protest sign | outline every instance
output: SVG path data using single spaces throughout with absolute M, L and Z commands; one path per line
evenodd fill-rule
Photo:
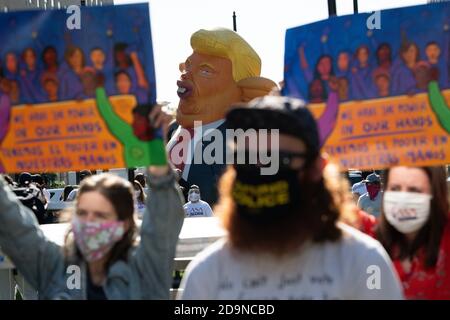
M 80 170 L 88 168 L 103 169 L 141 166 L 166 163 L 161 130 L 153 129 L 148 120 L 148 113 L 157 100 L 148 4 L 120 6 L 84 7 L 80 10 L 79 22 L 75 27 L 68 22 L 74 15 L 63 10 L 27 11 L 0 14 L 0 66 L 0 172 L 18 172 L 25 171 L 38 172 Z
M 287 30 L 286 36 L 284 94 L 305 99 L 316 117 L 318 124 L 323 150 L 337 160 L 345 168 L 380 169 L 395 165 L 436 165 L 450 163 L 450 90 L 449 73 L 450 5 L 441 3 L 382 11 L 376 14 L 371 13 L 331 18 L 327 20 Z M 375 19 L 380 19 L 375 23 L 368 23 Z

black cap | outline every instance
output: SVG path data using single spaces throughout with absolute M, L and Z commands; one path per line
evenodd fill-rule
M 32 181 L 35 183 L 42 185 L 44 184 L 44 180 L 42 176 L 39 174 L 34 174 L 36 175 L 32 175 Z
M 280 96 L 267 96 L 254 99 L 247 104 L 239 106 L 231 110 L 226 116 L 227 128 L 234 129 L 240 128 L 244 130 L 249 129 L 279 129 L 279 133 L 293 136 L 299 138 L 306 144 L 309 155 L 313 158 L 319 155 L 320 147 L 320 142 L 318 130 L 316 122 L 312 114 L 308 109 L 305 102 L 299 99 Z
M 79 172 L 80 181 L 81 181 L 86 178 L 90 176 L 92 176 L 92 172 L 89 170 L 83 170 Z
M 364 183 L 380 183 L 380 180 L 381 182 L 380 176 L 375 173 L 372 173 L 368 175 L 365 180 L 361 181 Z
M 26 172 L 22 172 L 19 176 L 18 181 L 20 186 L 28 186 L 32 181 L 32 175 L 30 173 Z

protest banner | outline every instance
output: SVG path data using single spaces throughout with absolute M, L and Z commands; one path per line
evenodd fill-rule
M 77 26 L 69 24 L 74 15 L 64 10 L 28 11 L 0 14 L 0 67 L 0 172 L 38 172 L 80 170 L 88 168 L 102 169 L 132 167 L 166 163 L 161 130 L 154 130 L 148 120 L 148 114 L 156 99 L 156 90 L 148 4 L 118 6 L 88 7 L 80 8 Z
M 341 164 L 343 168 L 380 169 L 395 165 L 411 165 L 416 166 L 439 165 L 450 163 L 450 110 L 449 53 L 450 7 L 443 3 L 388 10 L 379 12 L 331 18 L 327 20 L 286 30 L 284 94 L 300 98 L 307 101 L 317 120 L 323 150 Z

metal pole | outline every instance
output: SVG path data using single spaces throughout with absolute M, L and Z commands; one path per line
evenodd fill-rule
M 235 11 L 233 11 L 233 29 L 236 33 L 237 31 L 236 16 Z
M 337 15 L 336 4 L 336 0 L 328 0 L 328 11 L 329 17 L 335 16 Z
M 358 0 L 353 0 L 353 8 L 354 14 L 357 14 L 358 12 Z

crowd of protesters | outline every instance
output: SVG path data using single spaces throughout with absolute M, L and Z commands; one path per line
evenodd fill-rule
M 427 92 L 428 83 L 433 78 L 437 79 L 442 89 L 449 86 L 447 70 L 444 61 L 446 53 L 437 42 L 431 41 L 426 44 L 422 54 L 417 43 L 405 39 L 401 44 L 397 60 L 393 58 L 391 45 L 385 42 L 378 45 L 374 52 L 366 45 L 359 46 L 354 53 L 347 51 L 340 51 L 335 58 L 327 54 L 320 56 L 317 60 L 313 71 L 307 60 L 305 46 L 300 46 L 298 51 L 301 70 L 308 85 L 308 100 L 313 103 L 326 102 L 330 89 L 330 83 L 336 80 L 338 84 L 338 93 L 340 101 L 360 100 L 397 95 L 411 95 L 417 93 Z
M 89 52 L 85 52 L 82 48 L 72 45 L 67 46 L 61 60 L 55 46 L 47 46 L 40 52 L 31 47 L 26 48 L 21 52 L 10 51 L 0 58 L 0 92 L 8 96 L 12 105 L 63 101 L 64 100 L 79 100 L 91 98 L 95 98 L 95 90 L 98 83 L 102 83 L 109 95 L 120 94 L 134 94 L 139 102 L 148 102 L 150 87 L 145 75 L 137 50 L 125 43 L 117 43 L 108 52 L 99 47 L 92 47 Z
M 380 175 L 371 173 L 353 189 L 334 163 L 325 159 L 320 152 L 317 128 L 309 111 L 300 100 L 271 96 L 252 101 L 247 108 L 236 108 L 227 114 L 227 122 L 231 128 L 280 129 L 280 170 L 273 176 L 259 175 L 260 164 L 230 165 L 220 180 L 220 202 L 214 209 L 214 214 L 220 218 L 228 235 L 200 253 L 189 265 L 182 280 L 178 298 L 190 299 L 450 299 L 450 232 L 447 173 L 444 167 L 393 167 Z M 149 167 L 146 173 L 150 196 L 142 198 L 141 176 L 132 183 L 110 174 L 87 176 L 78 188 L 70 226 L 62 253 L 57 245 L 47 241 L 40 231 L 33 213 L 14 196 L 4 179 L 0 178 L 0 246 L 42 299 L 65 298 L 88 299 L 168 299 L 176 244 L 184 216 L 195 216 L 202 204 L 198 187 L 191 185 L 186 206 L 178 183 L 176 171 L 165 167 Z M 71 264 L 81 265 L 86 285 L 82 290 L 67 290 L 65 268 Z M 139 245 L 135 242 L 137 230 L 134 218 L 137 200 L 145 203 Z M 374 265 L 381 273 L 377 291 L 368 284 L 368 271 Z M 30 185 L 30 177 L 25 175 L 20 179 L 22 184 Z M 357 202 L 351 194 L 352 190 L 361 194 Z M 250 144 L 246 153 L 254 152 Z

